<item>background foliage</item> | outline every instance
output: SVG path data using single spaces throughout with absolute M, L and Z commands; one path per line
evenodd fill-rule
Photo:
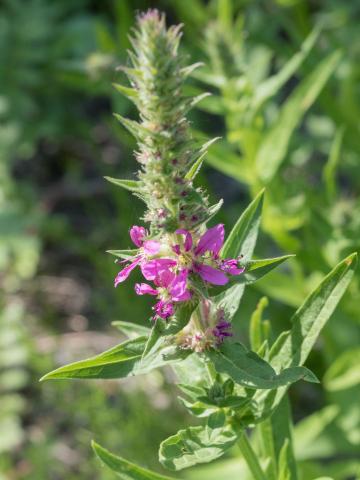
M 360 211 L 359 196 L 359 42 L 355 42 L 359 5 L 355 0 L 318 2 L 307 0 L 249 1 L 231 0 L 188 1 L 98 1 L 4 0 L 0 7 L 0 215 L 1 314 L 0 319 L 0 475 L 5 479 L 110 479 L 114 476 L 101 467 L 88 446 L 94 436 L 100 444 L 132 460 L 160 471 L 157 459 L 157 444 L 189 420 L 178 402 L 170 373 L 152 373 L 136 381 L 37 383 L 39 377 L 54 367 L 99 352 L 122 339 L 110 322 L 120 320 L 147 324 L 147 299 L 136 299 L 130 286 L 114 290 L 111 282 L 117 270 L 105 250 L 127 245 L 129 226 L 137 222 L 142 206 L 133 198 L 102 180 L 103 176 L 131 177 L 135 164 L 131 153 L 135 143 L 112 118 L 113 111 L 132 117 L 132 106 L 110 86 L 122 76 L 114 68 L 125 61 L 129 30 L 133 23 L 134 11 L 156 6 L 166 11 L 169 23 L 184 22 L 184 48 L 192 60 L 206 63 L 188 84 L 189 95 L 208 89 L 213 95 L 199 104 L 191 117 L 194 133 L 200 137 L 222 136 L 221 140 L 211 147 L 206 172 L 201 174 L 201 182 L 226 203 L 220 219 L 230 226 L 261 185 L 267 188 L 261 236 L 256 253 L 261 258 L 296 252 L 297 257 L 247 290 L 235 323 L 240 340 L 249 343 L 246 321 L 265 294 L 270 299 L 263 315 L 275 333 L 287 328 L 288 317 L 330 268 L 352 251 L 359 250 Z M 356 478 L 359 467 L 355 458 L 360 445 L 359 380 L 359 272 L 329 323 L 307 364 L 322 381 L 322 385 L 300 383 L 291 388 L 292 410 L 297 423 L 295 430 L 295 452 L 302 465 L 303 479 L 327 474 L 336 479 Z M 235 451 L 231 457 L 214 465 L 185 473 L 182 478 L 213 478 L 239 476 L 242 464 Z

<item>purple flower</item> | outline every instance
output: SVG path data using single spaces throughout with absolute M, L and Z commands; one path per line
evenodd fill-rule
M 160 258 L 158 259 L 154 259 L 146 261 L 141 264 L 141 270 L 143 275 L 146 280 L 154 281 L 159 278 L 165 273 L 171 273 L 170 268 L 177 266 L 176 260 L 168 258 Z
M 216 341 L 218 345 L 222 343 L 226 337 L 230 337 L 233 336 L 231 329 L 232 328 L 231 323 L 224 320 L 220 320 L 212 331 L 212 334 L 216 337 Z
M 180 229 L 174 232 L 185 237 L 182 248 L 178 243 L 172 247 L 175 254 L 182 257 L 185 263 L 191 260 L 190 271 L 198 273 L 203 280 L 214 285 L 225 285 L 229 281 L 226 274 L 237 275 L 242 274 L 245 268 L 238 268 L 238 261 L 235 259 L 227 259 L 223 260 L 219 258 L 219 254 L 224 242 L 224 224 L 219 224 L 214 227 L 207 230 L 200 238 L 196 246 L 193 245 L 193 238 L 190 232 L 184 229 Z
M 187 287 L 187 271 L 185 270 L 181 271 L 178 275 L 165 268 L 153 279 L 156 286 L 156 289 L 145 283 L 135 284 L 135 290 L 138 295 L 142 295 L 147 294 L 156 296 L 159 300 L 152 309 L 155 311 L 154 319 L 161 318 L 166 319 L 174 314 L 174 303 L 190 300 L 191 294 Z
M 161 271 L 161 265 L 168 261 L 167 259 L 157 259 L 151 260 L 150 257 L 159 253 L 161 245 L 157 240 L 144 240 L 148 235 L 147 231 L 144 227 L 138 226 L 133 226 L 130 230 L 130 236 L 133 242 L 139 249 L 139 254 L 133 257 L 129 264 L 119 272 L 115 279 L 114 283 L 115 287 L 126 280 L 134 268 L 139 265 L 146 279 L 153 279 L 153 270 Z M 146 270 L 147 266 L 150 262 L 150 267 Z M 129 262 L 129 260 L 126 260 L 120 263 Z M 148 275 L 144 274 L 144 268 Z M 169 260 L 175 264 L 176 262 Z

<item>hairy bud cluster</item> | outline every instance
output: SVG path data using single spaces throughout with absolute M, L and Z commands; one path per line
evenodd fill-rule
M 156 10 L 151 10 L 138 17 L 137 26 L 133 33 L 131 40 L 133 50 L 130 54 L 131 68 L 120 67 L 125 71 L 132 88 L 118 86 L 136 105 L 140 113 L 139 123 L 117 116 L 120 121 L 134 134 L 138 142 L 136 157 L 142 168 L 138 173 L 140 196 L 146 201 L 147 209 L 144 220 L 150 223 L 150 232 L 171 231 L 179 227 L 190 229 L 204 222 L 209 215 L 208 201 L 204 193 L 192 185 L 191 168 L 204 153 L 204 147 L 197 148 L 190 134 L 189 123 L 185 115 L 201 97 L 191 98 L 184 96 L 183 85 L 186 78 L 197 65 L 185 67 L 183 56 L 178 53 L 181 26 L 166 28 L 164 16 Z

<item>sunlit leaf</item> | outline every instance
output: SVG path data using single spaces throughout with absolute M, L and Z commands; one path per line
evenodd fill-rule
M 96 379 L 101 378 L 105 379 L 114 378 L 119 378 L 146 373 L 153 369 L 185 358 L 190 352 L 184 350 L 180 350 L 175 346 L 160 342 L 157 344 L 158 348 L 152 349 L 145 359 L 142 357 L 148 338 L 143 336 L 125 342 L 103 353 L 86 360 L 76 362 L 59 368 L 45 375 L 41 380 L 77 378 Z
M 277 374 L 269 363 L 264 360 L 255 353 L 247 349 L 239 343 L 226 343 L 216 350 L 210 350 L 207 355 L 214 365 L 217 371 L 228 375 L 234 382 L 247 388 L 262 389 L 274 389 L 281 386 L 290 384 L 302 379 L 311 382 L 318 382 L 314 374 L 304 367 L 297 367 L 284 369 Z
M 265 182 L 269 182 L 277 172 L 287 153 L 290 139 L 295 129 L 305 113 L 312 105 L 337 66 L 341 57 L 340 51 L 335 51 L 325 58 L 302 82 L 289 97 L 282 108 L 278 119 L 270 129 L 263 139 L 256 156 L 256 168 L 261 179 Z
M 191 427 L 181 430 L 161 443 L 159 453 L 159 460 L 165 467 L 171 470 L 180 470 L 201 463 L 207 463 L 220 457 L 237 441 L 237 434 L 233 429 L 226 421 L 225 415 L 221 410 L 209 417 L 205 426 Z
M 121 457 L 116 456 L 93 441 L 92 444 L 93 449 L 99 459 L 109 468 L 113 471 L 123 480 L 174 480 L 173 478 L 156 473 L 138 466 L 128 461 Z
M 138 193 L 142 191 L 140 186 L 142 184 L 138 181 L 134 180 L 118 179 L 110 177 L 104 177 L 106 180 L 129 191 Z
M 249 205 L 241 215 L 228 236 L 221 251 L 222 258 L 236 258 L 242 254 L 246 259 L 251 259 L 256 243 L 259 227 L 263 202 L 264 190 L 262 190 Z
M 262 103 L 277 93 L 279 90 L 289 79 L 293 75 L 310 52 L 319 36 L 320 30 L 319 28 L 315 28 L 305 40 L 301 47 L 300 51 L 291 57 L 291 59 L 284 65 L 280 71 L 260 84 L 256 90 L 252 107 L 256 111 L 262 104 Z

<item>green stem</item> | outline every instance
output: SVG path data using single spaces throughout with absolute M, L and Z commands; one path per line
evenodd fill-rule
M 207 370 L 209 376 L 210 382 L 211 384 L 215 383 L 216 379 L 216 371 L 213 364 L 209 361 L 205 361 L 206 370 Z
M 267 480 L 265 475 L 260 465 L 257 457 L 245 433 L 240 436 L 238 443 L 239 447 L 252 475 L 254 480 Z

